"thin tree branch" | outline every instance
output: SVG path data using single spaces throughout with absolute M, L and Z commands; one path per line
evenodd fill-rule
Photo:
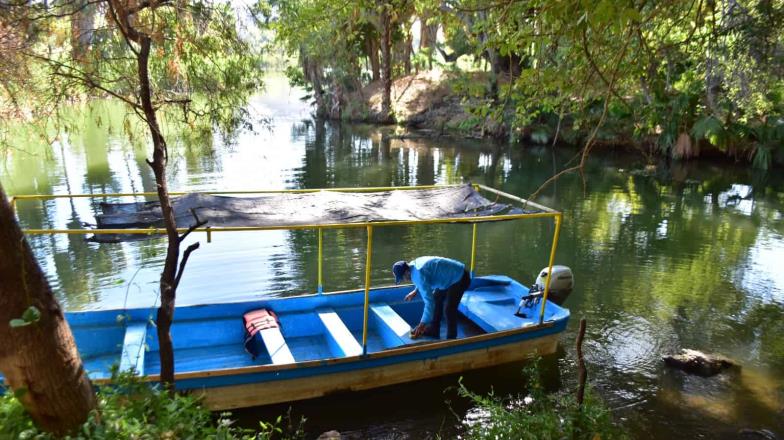
M 138 103 L 104 86 L 98 82 L 102 80 L 94 78 L 85 72 L 74 67 L 56 60 L 32 53 L 28 52 L 22 52 L 23 55 L 51 65 L 55 68 L 54 74 L 61 77 L 71 79 L 89 87 L 97 89 L 102 91 L 124 102 L 133 108 L 141 107 Z M 66 69 L 72 72 L 76 72 L 76 74 L 65 72 L 59 69 Z
M 580 163 L 574 166 L 565 169 L 552 176 L 548 179 L 535 191 L 527 199 L 534 201 L 540 192 L 551 183 L 567 173 L 578 171 L 582 172 L 585 164 L 594 144 L 599 130 L 604 124 L 609 106 L 610 98 L 613 93 L 613 89 L 621 63 L 632 38 L 625 38 L 625 42 L 619 55 L 605 94 L 604 101 L 603 110 L 599 120 L 593 130 L 582 151 Z M 633 28 L 629 28 L 630 33 Z
M 189 226 L 188 230 L 181 235 L 178 240 L 181 242 L 192 232 L 200 227 L 205 225 L 209 221 L 205 220 L 200 220 L 197 215 L 194 208 L 191 208 L 190 211 L 195 220 L 195 223 Z
M 191 253 L 199 248 L 200 244 L 199 242 L 195 242 L 188 246 L 184 252 L 182 259 L 180 262 L 177 275 L 174 282 L 173 291 L 177 289 L 184 271 L 187 262 Z
M 171 4 L 170 0 L 162 0 L 154 1 L 144 0 L 131 7 L 127 8 L 126 11 L 129 14 L 135 14 L 145 9 L 149 8 L 154 9 L 163 6 L 167 6 Z
M 587 29 L 588 27 L 586 23 L 582 30 L 582 48 L 587 60 L 592 68 L 612 93 L 622 104 L 628 108 L 631 108 L 626 102 L 624 98 L 619 95 L 618 93 L 603 74 L 596 63 L 588 47 L 587 34 Z

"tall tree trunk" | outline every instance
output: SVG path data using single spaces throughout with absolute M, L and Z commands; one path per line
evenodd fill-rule
M 326 117 L 328 114 L 328 108 L 322 83 L 323 74 L 320 66 L 315 62 L 301 52 L 300 56 L 300 60 L 305 78 L 311 85 L 313 90 L 313 97 L 316 104 L 316 117 Z
M 404 42 L 404 47 L 402 53 L 406 75 L 410 75 L 412 68 L 411 58 L 413 53 L 413 36 L 409 28 L 406 34 L 406 38 Z
M 375 32 L 373 35 L 368 35 L 366 41 L 368 55 L 371 67 L 372 75 L 372 80 L 376 81 L 380 79 L 380 72 L 379 49 L 379 45 L 378 40 L 375 36 Z
M 426 24 L 429 18 L 426 16 L 420 19 L 420 39 L 419 50 L 427 49 L 428 65 L 428 69 L 432 69 L 432 61 L 434 48 L 436 47 L 437 39 L 438 24 Z
M 38 426 L 57 435 L 63 435 L 75 431 L 86 421 L 89 413 L 96 405 L 94 393 L 85 371 L 69 326 L 49 285 L 18 225 L 2 187 L 0 187 L 0 281 L 0 370 L 11 389 L 18 392 L 19 399 Z M 11 321 L 20 318 L 29 307 L 35 307 L 40 313 L 39 319 L 28 319 L 28 325 L 12 327 Z
M 391 108 L 391 90 L 392 82 L 391 75 L 392 71 L 391 48 L 391 36 L 392 26 L 390 14 L 390 10 L 391 6 L 386 2 L 382 1 L 380 6 L 381 42 L 382 66 L 381 76 L 383 85 L 381 112 L 381 122 L 389 123 L 394 121 Z
M 499 103 L 499 86 L 498 82 L 500 73 L 502 72 L 501 61 L 500 57 L 497 51 L 491 47 L 486 45 L 488 38 L 488 34 L 484 31 L 479 32 L 479 40 L 482 45 L 487 47 L 484 54 L 490 65 L 491 69 L 491 88 L 490 93 L 494 103 Z M 483 21 L 487 19 L 487 11 L 483 11 L 478 14 Z
M 158 310 L 156 319 L 161 365 L 160 377 L 163 384 L 173 391 L 174 377 L 174 358 L 173 347 L 170 330 L 174 315 L 177 283 L 177 267 L 180 249 L 180 240 L 168 190 L 166 177 L 167 149 L 165 140 L 160 131 L 156 111 L 152 103 L 148 64 L 151 45 L 151 39 L 147 36 L 140 36 L 140 50 L 137 60 L 140 85 L 139 96 L 145 116 L 153 141 L 153 160 L 148 162 L 156 178 L 158 196 L 165 226 L 168 244 L 164 266 L 160 280 L 160 292 L 161 304 Z

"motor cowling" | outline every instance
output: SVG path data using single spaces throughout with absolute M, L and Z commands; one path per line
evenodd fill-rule
M 574 286 L 574 277 L 572 271 L 569 267 L 561 265 L 554 265 L 552 275 L 550 281 L 550 289 L 548 295 L 548 299 L 559 305 L 563 303 L 571 292 Z M 535 282 L 534 286 L 531 287 L 531 291 L 543 292 L 547 280 L 548 268 L 544 267 L 540 272 Z

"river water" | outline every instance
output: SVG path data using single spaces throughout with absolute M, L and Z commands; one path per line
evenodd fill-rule
M 558 353 L 542 361 L 546 386 L 553 390 L 574 388 L 576 378 L 573 343 L 579 317 L 589 321 L 584 350 L 591 384 L 635 438 L 736 438 L 739 428 L 768 429 L 784 436 L 784 182 L 779 169 L 765 175 L 733 164 L 675 163 L 647 174 L 641 154 L 595 152 L 587 164 L 584 181 L 577 175 L 566 176 L 542 192 L 538 200 L 566 214 L 556 261 L 573 268 L 578 285 L 566 304 L 573 316 Z M 254 113 L 271 117 L 271 122 L 229 141 L 216 136 L 203 143 L 174 137 L 171 143 L 170 190 L 229 190 L 445 184 L 472 181 L 525 197 L 574 156 L 575 150 L 497 145 L 491 142 L 448 139 L 388 139 L 389 128 L 315 122 L 282 77 L 269 80 L 267 92 L 253 101 Z M 0 179 L 9 194 L 50 194 L 154 191 L 154 178 L 144 161 L 149 150 L 140 141 L 121 134 L 125 116 L 120 108 L 105 104 L 79 120 L 78 127 L 46 148 L 31 140 L 29 148 L 7 151 L 0 169 Z M 316 285 L 317 240 L 313 231 L 273 231 L 263 233 L 215 233 L 211 244 L 201 235 L 202 248 L 192 255 L 178 294 L 178 305 L 314 292 Z M 120 244 L 92 244 L 79 236 L 30 236 L 34 250 L 61 302 L 70 310 L 131 306 L 153 307 L 157 300 L 156 284 L 166 247 L 160 239 Z M 456 375 L 440 379 L 293 404 L 291 415 L 307 417 L 306 427 L 313 435 L 333 428 L 358 438 L 420 438 L 458 435 L 461 424 L 478 416 L 468 403 L 455 396 Z M 553 228 L 551 220 L 479 225 L 477 274 L 505 273 L 528 285 L 546 264 Z M 453 225 L 383 229 L 376 232 L 373 284 L 391 284 L 390 265 L 395 261 L 433 253 L 468 261 L 470 253 L 470 226 Z M 324 232 L 325 290 L 355 289 L 363 280 L 365 236 L 361 229 Z M 19 202 L 18 217 L 26 228 L 74 227 L 93 222 L 101 199 L 60 199 L 43 202 Z M 666 369 L 660 357 L 684 347 L 731 356 L 744 366 L 740 371 L 705 379 Z M 463 382 L 477 392 L 524 393 L 519 364 L 466 373 Z M 235 412 L 245 425 L 287 411 L 286 405 Z

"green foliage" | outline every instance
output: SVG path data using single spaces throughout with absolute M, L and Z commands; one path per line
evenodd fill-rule
M 488 75 L 472 76 L 454 84 L 453 91 L 466 99 L 465 107 L 474 117 L 504 122 L 510 132 L 532 132 L 537 143 L 544 139 L 537 127 L 546 127 L 552 134 L 560 124 L 559 134 L 570 140 L 587 139 L 598 123 L 597 139 L 610 142 L 631 142 L 657 147 L 662 153 L 679 155 L 689 141 L 695 153 L 704 145 L 737 157 L 744 155 L 763 169 L 784 153 L 782 143 L 761 141 L 756 129 L 784 116 L 784 3 L 755 0 L 744 4 L 676 1 L 621 3 L 606 0 L 590 2 L 579 0 L 526 0 L 493 5 L 480 0 L 459 0 L 443 3 L 419 0 L 411 2 L 385 2 L 395 13 L 394 37 L 400 40 L 415 22 L 441 26 L 448 52 L 483 58 Z M 318 80 L 328 89 L 346 90 L 367 80 L 366 66 L 372 52 L 368 43 L 379 40 L 377 2 L 336 3 L 332 0 L 282 2 L 276 26 L 278 40 L 301 59 L 303 71 L 319 70 Z M 426 48 L 408 57 L 416 68 L 427 68 L 434 48 Z M 405 54 L 398 49 L 394 71 L 401 72 Z M 303 75 L 303 83 L 315 83 L 313 75 Z
M 16 318 L 9 321 L 9 325 L 13 328 L 24 327 L 39 321 L 41 316 L 39 309 L 34 306 L 30 306 L 25 310 L 20 318 Z
M 9 68 L 0 64 L 0 108 L 0 142 L 14 148 L 13 124 L 19 121 L 34 125 L 48 144 L 53 140 L 45 134 L 55 125 L 61 129 L 69 123 L 62 118 L 62 110 L 77 102 L 90 102 L 96 98 L 111 98 L 128 105 L 128 113 L 141 113 L 140 84 L 137 61 L 138 45 L 128 40 L 112 18 L 107 4 L 99 0 L 74 11 L 72 3 L 42 3 L 11 5 L 0 17 L 0 32 L 7 32 L 11 41 L 19 41 L 18 45 L 0 44 L 0 57 L 10 57 Z M 152 49 L 149 59 L 149 72 L 153 103 L 164 125 L 181 137 L 196 141 L 210 137 L 216 128 L 227 138 L 241 129 L 252 129 L 255 121 L 247 108 L 248 100 L 262 85 L 262 47 L 246 12 L 226 1 L 191 0 L 183 2 L 161 2 L 152 4 L 134 15 L 134 24 L 152 37 Z M 251 12 L 264 9 L 260 3 Z
M 260 422 L 258 430 L 249 430 L 233 426 L 228 413 L 216 417 L 200 404 L 198 399 L 190 395 L 177 395 L 170 397 L 168 393 L 141 381 L 135 376 L 127 373 L 118 373 L 115 369 L 112 387 L 101 387 L 98 392 L 98 409 L 92 413 L 80 430 L 68 438 L 88 440 L 109 439 L 194 439 L 237 440 L 296 439 L 304 438 L 303 419 L 293 425 L 289 416 L 287 424 L 282 416 L 273 422 Z M 29 439 L 43 440 L 54 439 L 52 435 L 40 430 L 36 427 L 15 396 L 7 393 L 0 397 L 0 439 L 16 440 Z
M 691 129 L 691 134 L 697 139 L 706 139 L 713 145 L 721 147 L 725 146 L 727 141 L 727 133 L 722 123 L 715 116 L 710 115 L 699 119 L 694 124 Z
M 767 170 L 772 164 L 774 151 L 784 152 L 784 119 L 780 118 L 770 118 L 764 122 L 753 125 L 747 128 L 754 143 L 753 158 L 753 165 L 757 168 Z
M 626 433 L 613 421 L 611 413 L 600 400 L 588 391 L 582 407 L 578 406 L 574 397 L 570 394 L 549 394 L 543 389 L 539 380 L 537 364 L 524 368 L 524 376 L 528 385 L 529 395 L 515 398 L 502 399 L 492 394 L 484 396 L 469 391 L 461 381 L 458 394 L 471 400 L 475 406 L 474 411 L 478 417 L 464 423 L 466 431 L 464 438 L 475 440 L 517 439 L 521 440 L 560 439 L 610 440 L 627 438 Z

